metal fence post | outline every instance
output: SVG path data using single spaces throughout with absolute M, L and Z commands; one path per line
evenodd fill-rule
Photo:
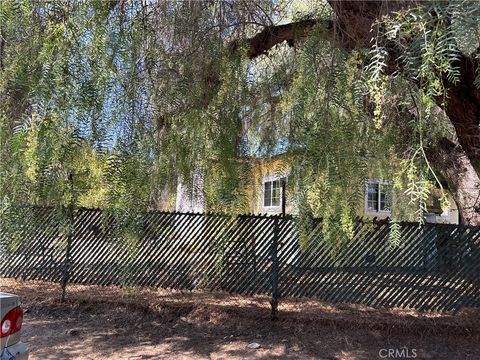
M 65 299 L 66 291 L 66 287 L 68 283 L 70 275 L 70 256 L 72 241 L 74 235 L 75 229 L 75 224 L 74 211 L 73 207 L 69 207 L 67 211 L 68 211 L 68 215 L 70 223 L 70 227 L 68 235 L 67 240 L 63 271 L 62 279 L 62 283 L 61 288 L 62 286 L 61 302 L 63 303 Z
M 271 283 L 272 287 L 271 302 L 271 314 L 272 320 L 276 320 L 278 317 L 278 299 L 279 295 L 278 290 L 279 268 L 278 257 L 279 227 L 279 217 L 275 216 L 274 221 L 274 230 L 272 242 L 271 247 L 271 258 L 272 262 L 271 273 Z

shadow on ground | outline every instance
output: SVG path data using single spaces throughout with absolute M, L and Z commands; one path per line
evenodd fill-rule
M 280 319 L 271 321 L 268 297 L 235 297 L 222 294 L 145 291 L 123 296 L 115 289 L 98 289 L 88 297 L 88 291 L 68 297 L 66 303 L 59 303 L 55 288 L 10 282 L 10 290 L 21 294 L 26 309 L 23 339 L 31 346 L 32 359 L 291 359 L 382 359 L 390 348 L 407 357 L 419 359 L 480 359 L 480 314 L 476 311 L 464 311 L 458 314 L 424 314 L 403 310 L 381 310 L 351 305 L 335 306 L 315 301 L 285 300 L 280 304 Z M 247 345 L 253 342 L 259 343 L 260 349 L 250 349 Z

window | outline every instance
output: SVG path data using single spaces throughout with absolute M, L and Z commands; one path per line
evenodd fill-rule
M 274 179 L 270 178 L 265 178 L 263 184 L 263 208 L 269 208 L 280 207 L 282 200 L 282 187 L 281 182 L 285 180 L 278 178 Z
M 369 214 L 379 214 L 390 215 L 392 206 L 392 187 L 391 183 L 387 182 L 372 180 L 368 180 L 366 183 L 365 208 L 365 212 Z

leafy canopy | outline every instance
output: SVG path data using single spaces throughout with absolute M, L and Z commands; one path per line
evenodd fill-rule
M 173 201 L 164 194 L 172 194 L 179 179 L 192 189 L 195 185 L 193 174 L 202 174 L 207 209 L 247 211 L 246 190 L 252 183 L 249 159 L 253 156 L 270 156 L 282 149 L 289 164 L 300 210 L 304 214 L 325 216 L 327 227 L 336 227 L 345 235 L 351 234 L 366 175 L 395 179 L 396 192 L 407 195 L 420 220 L 430 192 L 439 179 L 428 162 L 423 149 L 441 136 L 454 137 L 449 123 L 434 99 L 445 94 L 443 79 L 458 81 L 458 54 L 472 52 L 479 47 L 478 3 L 470 2 L 429 2 L 377 22 L 371 49 L 346 52 L 322 35 L 325 30 L 320 22 L 303 42 L 297 42 L 294 48 L 282 43 L 265 55 L 250 61 L 241 42 L 267 26 L 306 18 L 331 19 L 333 15 L 324 0 L 313 1 L 310 7 L 299 1 L 224 2 L 178 1 L 44 1 L 4 0 L 0 9 L 1 49 L 0 92 L 0 194 L 3 204 L 20 203 L 66 206 L 105 207 L 124 210 L 171 207 Z M 402 70 L 388 74 L 388 50 L 397 49 Z

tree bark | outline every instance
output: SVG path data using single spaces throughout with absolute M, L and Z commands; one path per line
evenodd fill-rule
M 252 59 L 264 54 L 274 46 L 285 41 L 291 46 L 293 46 L 295 42 L 307 36 L 310 30 L 317 24 L 317 20 L 314 19 L 310 20 L 307 19 L 296 22 L 274 26 L 268 26 L 251 38 L 247 40 L 248 46 L 247 54 L 250 59 Z M 333 23 L 327 22 L 325 25 L 325 34 L 329 34 L 333 28 Z M 233 49 L 237 49 L 238 43 L 234 41 L 231 45 Z
M 458 207 L 461 224 L 476 225 L 480 224 L 480 178 L 470 159 L 462 147 L 445 138 L 441 138 L 435 147 L 427 150 L 426 153 L 430 162 L 442 175 L 446 181 L 456 203 Z
M 478 60 L 463 55 L 460 61 L 461 79 L 458 84 L 447 83 L 448 89 L 444 109 L 456 131 L 459 142 L 466 154 L 474 163 L 480 159 L 480 90 L 475 86 L 474 81 L 478 67 Z M 440 98 L 436 100 L 440 106 L 444 99 Z
M 336 16 L 336 33 L 340 38 L 344 48 L 349 49 L 371 46 L 371 38 L 375 36 L 372 32 L 372 27 L 376 21 L 381 19 L 383 16 L 392 14 L 402 9 L 410 8 L 417 5 L 417 1 L 411 0 L 396 1 L 378 0 L 365 0 L 361 1 L 355 0 L 348 1 L 328 0 L 328 2 L 332 8 Z

